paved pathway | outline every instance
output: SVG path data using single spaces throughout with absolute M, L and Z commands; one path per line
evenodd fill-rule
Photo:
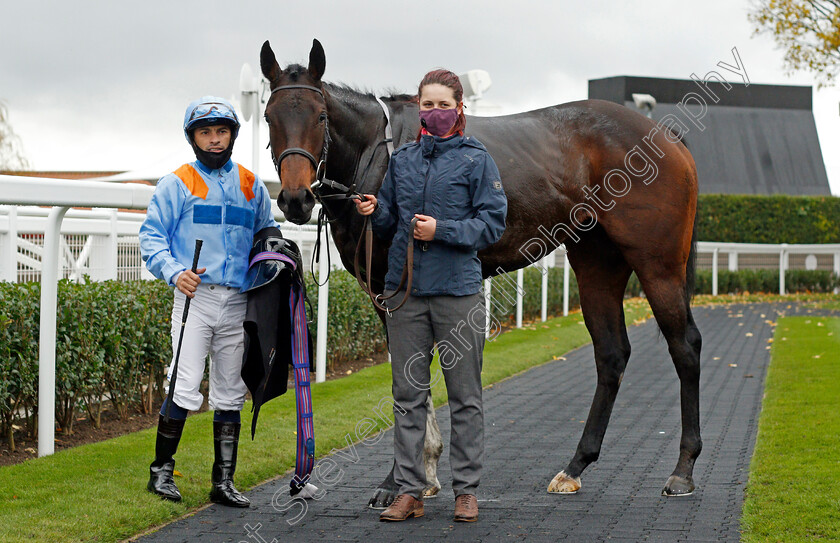
M 281 511 L 288 500 L 288 477 L 260 486 L 248 493 L 253 505 L 247 511 L 213 506 L 140 539 L 144 542 L 210 542 L 361 541 L 691 541 L 739 541 L 739 521 L 749 463 L 754 444 L 769 353 L 768 343 L 778 311 L 804 315 L 811 310 L 785 305 L 754 304 L 695 308 L 695 317 L 704 339 L 701 385 L 701 429 L 705 447 L 695 467 L 696 493 L 686 498 L 661 498 L 660 491 L 676 462 L 680 432 L 678 381 L 665 343 L 652 320 L 629 330 L 633 351 L 604 442 L 600 459 L 583 473 L 581 492 L 572 496 L 548 495 L 547 483 L 572 458 L 596 384 L 591 345 L 582 347 L 554 362 L 495 385 L 485 391 L 486 455 L 484 477 L 479 491 L 480 521 L 473 524 L 453 523 L 448 453 L 449 415 L 447 407 L 437 411 L 446 446 L 438 475 L 444 487 L 438 498 L 426 501 L 426 517 L 401 523 L 379 523 L 377 511 L 367 509 L 366 503 L 391 466 L 393 432 L 387 432 L 378 446 L 356 445 L 357 459 L 347 454 L 332 456 L 343 472 L 337 485 L 319 484 L 327 492 L 320 501 L 310 502 L 307 513 L 291 526 L 289 522 L 302 511 L 300 505 Z

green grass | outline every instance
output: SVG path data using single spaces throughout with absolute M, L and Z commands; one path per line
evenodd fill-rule
M 790 541 L 840 541 L 840 459 L 840 318 L 789 317 L 779 319 L 775 332 L 755 452 L 752 458 L 742 521 L 743 540 L 747 542 Z
M 119 541 L 182 516 L 206 503 L 212 462 L 212 414 L 205 413 L 189 417 L 176 458 L 176 470 L 184 475 L 176 479 L 184 499 L 179 505 L 163 501 L 145 491 L 149 463 L 152 458 L 156 429 L 152 429 L 58 452 L 51 456 L 27 461 L 21 464 L 0 468 L 0 541 L 19 542 Z M 342 379 L 313 385 L 316 439 L 319 455 L 324 455 L 334 448 L 342 448 L 366 436 L 366 424 L 381 430 L 388 427 L 375 410 L 382 400 L 391 398 L 391 376 L 389 363 L 365 369 Z M 488 385 L 549 361 L 590 341 L 579 311 L 568 316 L 528 324 L 524 328 L 507 332 L 486 344 L 483 383 Z M 263 407 L 255 442 L 244 436 L 251 420 L 248 405 L 243 413 L 243 432 L 236 477 L 238 489 L 244 490 L 288 472 L 294 465 L 295 437 L 294 391 L 290 392 Z M 651 313 L 645 301 L 631 300 L 625 303 L 627 323 L 643 321 Z M 436 405 L 447 401 L 442 379 L 432 390 Z M 390 404 L 384 403 L 382 411 L 392 420 Z M 382 465 L 383 478 L 389 466 Z

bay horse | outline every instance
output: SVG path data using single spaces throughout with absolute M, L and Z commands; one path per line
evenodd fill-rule
M 598 383 L 583 433 L 570 463 L 549 482 L 549 493 L 570 494 L 579 491 L 583 469 L 597 460 L 616 397 L 631 351 L 624 320 L 623 297 L 631 272 L 637 274 L 679 376 L 682 425 L 678 462 L 661 493 L 666 496 L 684 496 L 694 492 L 693 468 L 702 446 L 699 424 L 699 387 L 701 336 L 691 312 L 695 247 L 694 225 L 698 188 L 695 161 L 677 132 L 621 105 L 601 100 L 584 100 L 502 117 L 469 117 L 466 134 L 481 140 L 497 163 L 508 202 L 507 227 L 500 241 L 479 252 L 484 278 L 522 268 L 564 243 L 577 278 L 583 319 L 592 338 Z M 314 39 L 307 68 L 296 63 L 281 69 L 267 40 L 261 48 L 261 68 L 273 91 L 264 110 L 270 133 L 270 147 L 281 182 L 278 204 L 288 220 L 301 225 L 310 219 L 315 202 L 320 199 L 345 268 L 354 273 L 353 256 L 364 222 L 347 196 L 352 192 L 377 193 L 390 159 L 384 134 L 391 128 L 394 147 L 415 139 L 419 129 L 417 97 L 400 94 L 382 98 L 322 81 L 326 63 L 322 44 Z M 389 244 L 375 238 L 373 245 L 372 284 L 382 292 Z M 396 493 L 392 470 L 368 505 L 379 508 L 389 505 Z M 432 449 L 426 471 L 433 495 L 440 487 L 434 472 L 442 446 Z M 438 430 L 432 410 L 426 440 Z

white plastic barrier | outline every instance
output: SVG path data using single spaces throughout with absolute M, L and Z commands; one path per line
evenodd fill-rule
M 55 351 L 57 288 L 60 232 L 62 221 L 69 208 L 74 206 L 134 209 L 146 209 L 154 191 L 153 187 L 135 184 L 122 185 L 90 181 L 75 181 L 13 176 L 0 176 L 0 204 L 37 205 L 54 206 L 49 212 L 45 229 L 42 263 L 39 353 L 38 448 L 39 456 L 54 454 L 55 382 Z

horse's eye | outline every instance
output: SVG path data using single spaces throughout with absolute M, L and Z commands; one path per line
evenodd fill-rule
M 324 123 L 327 119 L 327 115 L 326 112 L 322 112 L 319 117 L 319 121 L 320 123 Z
M 270 125 L 271 123 L 270 119 L 267 114 L 266 116 L 265 114 L 264 119 L 266 122 L 266 123 Z

